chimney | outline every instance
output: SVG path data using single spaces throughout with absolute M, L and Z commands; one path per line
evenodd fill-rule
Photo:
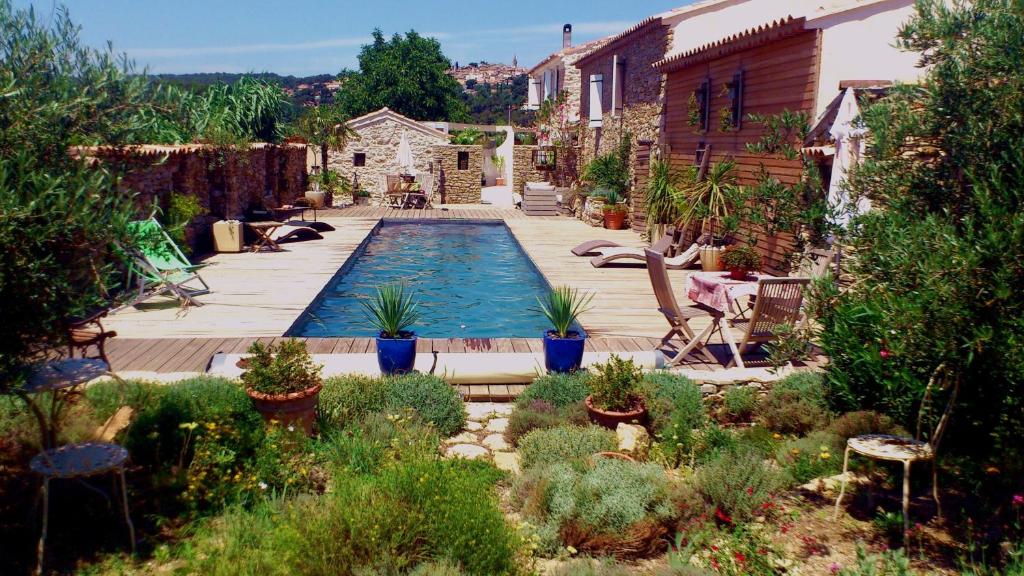
M 572 47 L 572 24 L 565 24 L 563 27 L 563 36 L 562 45 L 563 49 Z

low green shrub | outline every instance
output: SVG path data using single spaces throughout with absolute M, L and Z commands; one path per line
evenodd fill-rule
M 432 423 L 441 435 L 445 437 L 453 435 L 462 429 L 466 420 L 466 415 L 463 401 L 456 389 L 437 376 L 424 374 L 410 374 L 385 379 L 387 390 L 387 399 L 384 409 L 392 413 L 400 413 L 409 408 L 413 409 L 423 421 Z
M 371 474 L 385 466 L 408 460 L 427 458 L 437 453 L 440 440 L 435 427 L 423 423 L 413 411 L 401 415 L 373 413 L 345 428 L 325 434 L 317 449 L 320 458 L 333 469 L 356 474 Z
M 696 486 L 699 492 L 719 511 L 735 522 L 746 522 L 756 517 L 765 503 L 769 501 L 773 493 L 783 485 L 783 478 L 778 472 L 768 467 L 763 458 L 754 451 L 740 449 L 727 451 L 697 471 Z
M 603 451 L 614 451 L 617 447 L 617 440 L 614 431 L 595 426 L 559 426 L 554 428 L 535 430 L 530 432 L 520 439 L 519 450 L 522 468 L 527 469 L 542 465 L 581 459 Z
M 633 409 L 641 398 L 640 386 L 643 376 L 641 369 L 636 365 L 632 359 L 623 359 L 613 353 L 606 362 L 592 366 L 592 370 L 597 371 L 590 380 L 590 385 L 592 392 L 592 400 L 595 407 L 604 410 L 623 412 Z
M 620 556 L 641 555 L 659 548 L 667 524 L 674 516 L 669 480 L 663 468 L 655 464 L 642 464 L 607 458 L 595 458 L 592 463 L 576 466 L 566 462 L 557 462 L 545 467 L 530 469 L 518 478 L 513 488 L 525 516 L 543 526 L 540 532 L 542 553 L 555 554 L 561 546 L 571 546 L 580 552 L 592 554 L 612 554 Z
M 795 484 L 803 484 L 813 479 L 825 476 L 831 476 L 841 471 L 843 444 L 836 435 L 826 432 L 814 432 L 806 437 L 793 440 L 783 443 L 777 450 L 776 459 Z
M 685 428 L 689 430 L 701 428 L 706 422 L 701 389 L 687 377 L 665 371 L 656 371 L 644 375 L 642 387 L 645 404 L 647 409 L 651 427 L 656 433 L 665 430 Z
M 758 391 L 755 387 L 739 386 L 735 386 L 728 389 L 723 396 L 722 411 L 725 421 L 730 422 L 750 422 L 759 404 Z
M 404 573 L 428 559 L 460 567 L 470 574 L 511 574 L 516 572 L 515 557 L 520 540 L 501 514 L 493 487 L 502 473 L 486 463 L 476 461 L 431 459 L 404 462 L 385 468 L 375 475 L 340 475 L 333 481 L 331 491 L 321 497 L 280 500 L 248 510 L 234 508 L 218 521 L 206 524 L 194 540 L 186 560 L 188 572 L 213 575 L 256 574 L 281 575 Z
M 713 422 L 701 430 L 697 436 L 694 447 L 694 459 L 697 464 L 703 464 L 717 459 L 722 454 L 737 449 L 740 442 L 734 433 Z
M 521 407 L 517 405 L 510 416 L 504 435 L 506 441 L 513 445 L 518 445 L 520 439 L 532 430 L 551 428 L 564 425 L 574 425 L 583 426 L 589 423 L 589 418 L 585 405 L 581 402 L 570 404 L 557 408 L 542 400 L 533 400 L 528 405 Z
M 465 422 L 464 404 L 457 391 L 437 376 L 423 374 L 411 374 L 377 379 L 360 376 L 345 376 L 326 379 L 320 399 L 320 415 L 327 423 L 343 426 L 360 419 L 373 412 L 403 413 L 406 409 L 414 409 L 424 422 L 432 423 L 443 436 L 450 436 L 461 430 Z
M 791 375 L 775 383 L 759 409 L 759 423 L 778 433 L 805 435 L 813 430 L 820 429 L 827 425 L 830 419 L 822 377 L 818 374 L 805 372 Z
M 899 549 L 887 550 L 879 554 L 869 554 L 863 545 L 858 545 L 856 554 L 857 558 L 854 565 L 839 569 L 836 573 L 840 576 L 909 576 L 915 573 L 911 570 L 910 561 L 903 550 Z
M 898 425 L 888 416 L 872 411 L 858 411 L 845 414 L 835 419 L 826 430 L 838 437 L 844 445 L 849 438 L 869 434 L 883 434 L 908 435 L 907 431 Z
M 169 387 L 163 384 L 144 380 L 131 379 L 120 382 L 113 380 L 106 380 L 87 386 L 84 392 L 87 403 L 98 420 L 104 421 L 111 417 L 121 406 L 130 406 L 136 414 L 156 402 Z
M 188 443 L 190 439 L 202 435 L 209 425 L 229 424 L 235 432 L 231 435 L 232 443 L 229 449 L 237 453 L 251 454 L 262 441 L 265 430 L 262 419 L 252 406 L 252 402 L 239 384 L 227 379 L 202 376 L 164 385 L 152 403 L 140 409 L 127 435 L 125 442 L 134 462 L 141 464 L 187 462 L 191 460 Z
M 589 382 L 591 378 L 590 373 L 583 371 L 579 371 L 569 374 L 550 374 L 539 377 L 517 397 L 516 404 L 520 407 L 525 407 L 535 400 L 540 400 L 558 408 L 581 402 L 591 393 Z
M 627 566 L 617 563 L 612 559 L 579 558 L 567 563 L 562 564 L 552 570 L 547 572 L 548 576 L 630 576 L 635 573 Z
M 767 458 L 772 457 L 775 453 L 780 441 L 782 440 L 782 436 L 772 432 L 762 426 L 751 426 L 740 431 L 736 437 L 737 444 L 749 449 Z

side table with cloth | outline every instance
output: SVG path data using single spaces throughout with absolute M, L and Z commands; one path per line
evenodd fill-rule
M 745 368 L 736 343 L 725 315 L 729 312 L 738 312 L 733 302 L 744 296 L 753 296 L 757 294 L 759 279 L 772 277 L 761 274 L 755 274 L 743 280 L 736 280 L 729 277 L 729 272 L 694 272 L 687 277 L 686 294 L 689 299 L 705 306 L 712 315 L 732 353 L 736 365 L 741 368 Z

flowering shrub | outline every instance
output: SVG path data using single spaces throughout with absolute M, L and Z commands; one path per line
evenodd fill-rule
M 783 553 L 774 547 L 763 526 L 758 527 L 746 525 L 742 525 L 720 530 L 714 523 L 707 522 L 702 525 L 677 535 L 673 548 L 669 555 L 669 565 L 675 568 L 695 565 L 714 574 L 733 576 L 764 575 L 775 575 L 781 573 L 784 560 Z
M 795 483 L 802 484 L 816 478 L 833 475 L 841 471 L 843 446 L 838 437 L 826 432 L 816 432 L 806 437 L 784 443 L 777 451 L 776 459 Z
M 728 451 L 699 470 L 696 475 L 697 488 L 711 504 L 716 507 L 721 520 L 728 523 L 749 521 L 764 512 L 763 505 L 767 503 L 774 492 L 782 486 L 783 480 L 780 474 L 766 465 L 762 457 L 755 452 L 749 451 Z
M 750 422 L 759 404 L 756 388 L 744 386 L 733 386 L 727 390 L 723 397 L 722 409 L 721 414 L 723 419 L 728 422 Z

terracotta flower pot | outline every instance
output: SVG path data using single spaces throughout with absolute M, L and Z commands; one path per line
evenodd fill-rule
M 605 228 L 611 230 L 620 230 L 623 228 L 626 212 L 624 211 L 604 211 L 603 215 Z
M 749 275 L 749 270 L 745 268 L 739 267 L 731 267 L 729 270 L 729 278 L 736 280 L 745 280 Z
M 496 186 L 505 186 L 506 184 L 506 178 L 500 177 L 501 178 L 496 178 Z
M 262 415 L 265 421 L 269 422 L 273 420 L 285 425 L 296 423 L 302 426 L 307 434 L 312 435 L 314 427 L 319 394 L 322 388 L 321 383 L 302 391 L 277 395 L 266 394 L 247 388 L 246 392 L 252 401 L 256 410 Z
M 614 430 L 620 423 L 635 424 L 642 424 L 646 419 L 647 410 L 641 401 L 637 401 L 635 407 L 628 411 L 620 412 L 600 409 L 593 405 L 592 396 L 586 396 L 585 403 L 591 421 L 595 424 Z

